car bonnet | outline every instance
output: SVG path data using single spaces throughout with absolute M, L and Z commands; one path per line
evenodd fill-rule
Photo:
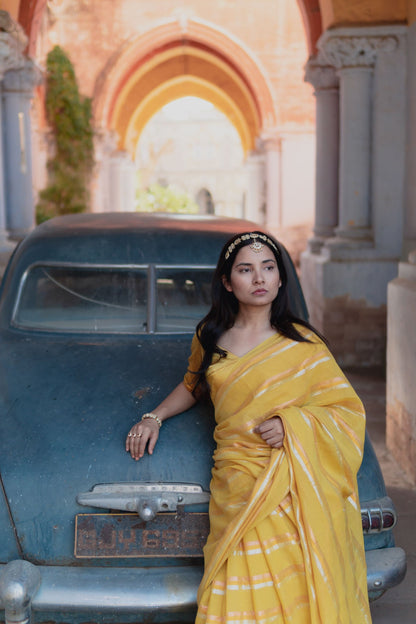
M 200 405 L 164 424 L 153 456 L 146 456 L 136 463 L 125 450 L 125 436 L 141 414 L 154 408 L 184 376 L 191 336 L 150 336 L 81 340 L 54 337 L 31 338 L 11 334 L 3 339 L 4 347 L 0 356 L 1 401 L 0 440 L 1 474 L 17 537 L 24 557 L 38 563 L 68 564 L 74 562 L 74 530 L 76 514 L 97 511 L 77 504 L 77 496 L 100 483 L 140 482 L 197 484 L 208 491 L 211 471 L 213 415 L 209 407 Z

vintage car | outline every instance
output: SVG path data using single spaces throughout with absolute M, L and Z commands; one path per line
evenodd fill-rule
M 250 222 L 214 217 L 125 214 L 75 215 L 56 218 L 36 228 L 14 251 L 0 289 L 0 621 L 11 622 L 93 622 L 193 622 L 197 589 L 202 573 L 202 548 L 208 532 L 207 507 L 212 456 L 213 417 L 210 406 L 201 404 L 165 423 L 155 452 L 136 463 L 124 449 L 125 435 L 143 412 L 151 410 L 183 378 L 194 327 L 209 307 L 211 275 L 222 245 L 233 233 L 254 229 Z M 394 546 L 392 529 L 397 519 L 369 439 L 359 477 L 360 498 L 368 568 L 368 590 L 372 599 L 401 581 L 405 573 L 405 552 Z M 307 313 L 300 288 L 290 296 L 296 314 L 306 317 Z

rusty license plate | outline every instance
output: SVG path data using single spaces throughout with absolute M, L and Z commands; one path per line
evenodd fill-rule
M 152 521 L 143 522 L 137 514 L 78 514 L 75 518 L 75 544 L 74 553 L 76 558 L 115 558 L 138 557 L 200 557 L 209 532 L 209 522 L 207 513 L 163 513 L 156 516 Z

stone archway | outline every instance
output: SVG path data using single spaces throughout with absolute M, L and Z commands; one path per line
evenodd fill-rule
M 269 137 L 273 135 L 277 124 L 276 103 L 272 96 L 272 90 L 260 68 L 260 64 L 237 39 L 210 24 L 195 19 L 183 20 L 174 19 L 135 38 L 111 59 L 97 80 L 93 101 L 95 124 L 106 132 L 113 132 L 118 138 L 117 150 L 133 158 L 141 132 L 152 116 L 168 102 L 186 96 L 195 96 L 211 102 L 228 118 L 238 132 L 245 155 L 251 160 L 262 138 L 267 160 L 271 155 Z M 261 185 L 254 181 L 247 212 L 256 220 L 263 202 Z M 271 176 L 268 186 L 269 194 L 278 195 L 274 188 L 279 183 L 277 176 Z M 256 167 L 256 176 L 264 176 L 264 170 Z
M 235 126 L 240 135 L 245 152 L 253 149 L 257 137 L 264 131 L 275 126 L 276 122 L 275 106 L 267 80 L 259 68 L 259 64 L 238 41 L 229 35 L 206 23 L 194 20 L 172 20 L 133 40 L 112 58 L 97 81 L 94 97 L 94 114 L 97 125 L 115 130 L 120 138 L 119 148 L 130 150 L 141 130 L 153 114 L 167 102 L 186 95 L 192 95 L 209 100 L 223 112 Z

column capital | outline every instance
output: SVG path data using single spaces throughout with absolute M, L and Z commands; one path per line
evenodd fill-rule
M 387 28 L 361 29 L 356 28 L 354 29 L 336 29 L 327 31 L 323 34 L 318 42 L 318 47 L 322 54 L 329 64 L 340 70 L 349 67 L 362 67 L 373 68 L 376 62 L 379 52 L 394 52 L 398 47 L 401 33 L 389 32 Z
M 0 11 L 0 80 L 2 80 L 5 73 L 12 69 L 20 67 L 25 58 L 23 54 L 27 44 L 27 38 L 21 26 L 12 19 L 7 11 Z
M 317 91 L 338 89 L 339 85 L 339 78 L 333 66 L 328 64 L 328 62 L 321 51 L 315 56 L 310 58 L 305 65 L 304 81 L 310 83 L 314 88 L 316 93 Z
M 14 92 L 25 93 L 32 96 L 34 87 L 42 83 L 43 76 L 42 71 L 36 63 L 31 59 L 27 57 L 23 57 L 19 67 L 8 70 L 4 75 L 3 82 L 3 93 Z

